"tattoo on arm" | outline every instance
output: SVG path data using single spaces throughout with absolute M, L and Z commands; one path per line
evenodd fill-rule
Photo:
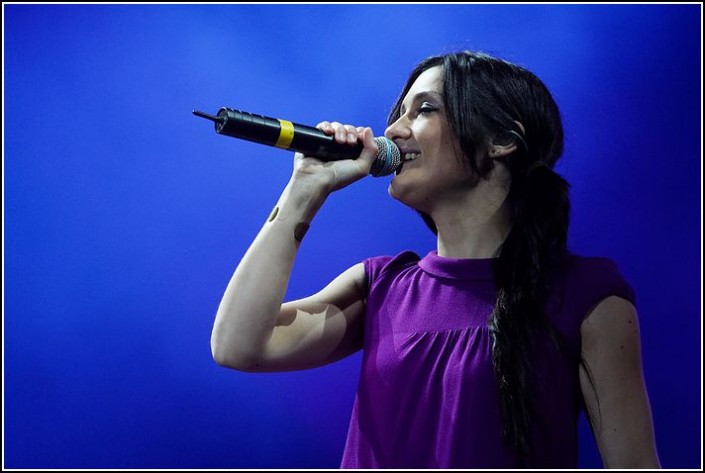
M 270 215 L 268 219 L 268 222 L 272 222 L 276 217 L 278 213 L 279 209 L 278 206 L 275 206 Z
M 294 236 L 296 240 L 296 241 L 301 242 L 309 228 L 309 224 L 305 222 L 299 222 L 296 226 L 294 232 Z
M 294 237 L 297 242 L 301 242 L 308 230 L 310 225 L 305 222 L 299 222 L 296 226 L 294 230 Z M 270 222 L 274 221 L 277 216 L 279 211 L 279 207 L 275 206 L 269 216 L 267 221 Z

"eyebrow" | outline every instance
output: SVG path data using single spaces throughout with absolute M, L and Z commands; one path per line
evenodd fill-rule
M 423 91 L 414 95 L 411 101 L 412 104 L 428 97 L 435 98 L 442 101 L 442 96 L 440 93 L 433 91 Z M 401 114 L 406 109 L 402 102 L 400 109 Z

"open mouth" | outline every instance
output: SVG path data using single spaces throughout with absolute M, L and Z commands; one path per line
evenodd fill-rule
M 397 176 L 401 171 L 405 164 L 406 163 L 410 161 L 413 161 L 419 158 L 420 154 L 421 153 L 415 152 L 404 152 L 401 157 L 402 158 L 400 163 L 395 172 Z

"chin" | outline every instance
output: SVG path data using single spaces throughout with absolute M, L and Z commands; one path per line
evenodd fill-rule
M 406 179 L 395 176 L 388 186 L 388 193 L 391 197 L 405 205 L 415 210 L 419 210 L 420 204 L 419 200 L 423 200 L 423 197 L 419 194 L 420 186 L 414 186 Z
M 404 187 L 402 183 L 400 183 L 400 179 L 398 175 L 393 178 L 388 187 L 388 193 L 393 199 L 400 200 L 404 193 L 403 191 Z

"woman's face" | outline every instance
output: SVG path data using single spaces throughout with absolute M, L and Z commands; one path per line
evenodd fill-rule
M 418 77 L 403 99 L 399 118 L 386 129 L 385 136 L 395 142 L 401 151 L 403 163 L 389 186 L 389 194 L 396 199 L 413 208 L 430 214 L 434 208 L 445 200 L 457 198 L 459 192 L 467 192 L 472 186 L 473 178 L 468 166 L 460 162 L 457 140 L 451 130 L 446 118 L 442 95 L 443 82 L 441 65 L 426 70 Z

